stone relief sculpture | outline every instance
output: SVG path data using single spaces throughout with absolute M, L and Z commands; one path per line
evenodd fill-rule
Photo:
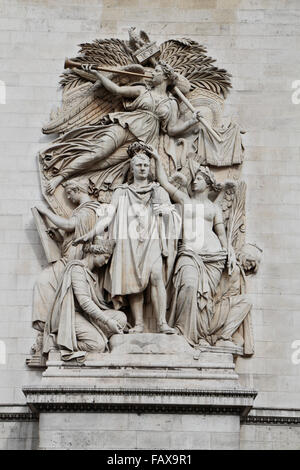
M 195 141 L 199 142 L 199 132 L 208 132 L 228 148 L 234 148 L 235 157 L 225 158 L 232 163 L 240 163 L 242 159 L 242 147 L 237 143 L 224 143 L 214 127 L 221 126 L 222 105 L 230 87 L 230 77 L 224 69 L 219 69 L 213 65 L 214 60 L 205 54 L 205 48 L 194 41 L 187 39 L 166 41 L 159 47 L 146 43 L 145 35 L 141 54 L 131 31 L 129 42 L 116 39 L 95 41 L 81 46 L 81 55 L 66 64 L 74 68 L 66 70 L 62 81 L 63 91 L 63 104 L 42 131 L 48 134 L 60 134 L 59 138 L 40 153 L 43 192 L 52 209 L 64 213 L 61 187 L 63 180 L 78 174 L 84 174 L 90 186 L 90 191 L 109 202 L 111 195 L 106 193 L 125 181 L 129 165 L 127 150 L 129 143 L 138 139 L 160 149 L 160 154 L 169 173 L 183 167 L 187 153 L 195 150 Z M 196 154 L 203 160 L 206 155 L 200 155 L 201 143 Z M 99 73 L 98 69 L 109 70 L 110 74 Z M 196 111 L 192 116 L 191 109 Z
M 158 179 L 174 200 L 182 204 L 183 220 L 183 234 L 174 271 L 172 301 L 169 314 L 169 323 L 177 329 L 193 347 L 209 346 L 232 346 L 237 345 L 242 346 L 245 354 L 253 354 L 254 350 L 253 346 L 252 329 L 250 316 L 251 306 L 245 294 L 245 276 L 257 271 L 260 260 L 260 249 L 254 245 L 247 244 L 238 250 L 240 240 L 239 233 L 243 235 L 244 221 L 244 201 L 241 197 L 240 187 L 236 188 L 226 181 L 223 186 L 217 185 L 214 177 L 207 167 L 193 165 L 192 180 L 190 191 L 191 197 L 170 184 L 159 161 L 156 157 Z M 218 197 L 214 203 L 207 198 L 210 191 L 227 193 L 233 197 L 229 215 L 227 204 L 223 212 L 218 204 Z M 203 213 L 203 222 L 198 215 L 193 228 L 192 224 L 199 203 Z M 203 229 L 197 230 L 197 226 L 202 223 Z M 228 218 L 225 231 L 226 215 Z
M 64 218 L 54 213 L 46 207 L 42 205 L 38 206 L 38 211 L 49 219 L 56 227 L 55 232 L 52 228 L 52 232 L 56 237 L 61 234 L 56 229 L 62 229 L 64 234 L 61 245 L 61 258 L 44 269 L 35 285 L 33 307 L 33 327 L 42 332 L 53 301 L 60 277 L 68 261 L 82 258 L 83 254 L 82 247 L 76 247 L 72 245 L 72 241 L 89 230 L 95 225 L 97 218 L 97 212 L 102 206 L 96 201 L 92 201 L 89 197 L 86 184 L 74 181 L 69 181 L 65 186 L 65 192 L 68 198 L 76 207 L 69 218 Z
M 51 263 L 42 273 L 35 286 L 33 308 L 33 327 L 39 332 L 33 356 L 27 365 L 39 365 L 53 348 L 60 350 L 63 360 L 85 358 L 89 351 L 108 352 L 110 335 L 127 332 L 135 334 L 144 333 L 146 315 L 156 320 L 155 333 L 182 335 L 191 346 L 199 349 L 230 348 L 240 354 L 253 354 L 253 344 L 250 313 L 252 307 L 245 294 L 245 276 L 257 271 L 261 250 L 245 241 L 245 184 L 238 178 L 244 155 L 242 139 L 243 129 L 230 119 L 225 122 L 223 118 L 224 102 L 231 86 L 229 73 L 215 66 L 204 47 L 189 39 L 171 39 L 158 46 L 143 32 L 130 28 L 129 40 L 107 39 L 81 45 L 80 56 L 67 61 L 61 84 L 63 89 L 62 107 L 52 113 L 50 121 L 42 131 L 57 138 L 38 154 L 42 192 L 51 209 L 41 206 L 36 209 L 45 222 L 39 226 L 39 234 L 45 231 L 57 242 L 58 250 L 48 258 Z
M 228 346 L 237 345 L 243 348 L 244 355 L 252 355 L 254 352 L 254 343 L 252 331 L 252 326 L 250 313 L 252 306 L 247 298 L 246 291 L 246 276 L 257 272 L 261 256 L 261 251 L 256 245 L 246 244 L 237 255 L 237 261 L 233 270 L 230 276 L 226 271 L 222 273 L 221 279 L 214 300 L 214 310 L 207 338 L 210 344 L 218 346 Z
M 143 316 L 144 292 L 149 284 L 152 304 L 154 315 L 157 321 L 158 333 L 175 333 L 175 331 L 166 324 L 166 305 L 167 301 L 165 285 L 168 280 L 174 261 L 176 253 L 178 227 L 180 223 L 180 219 L 165 190 L 157 183 L 149 181 L 150 159 L 144 149 L 144 145 L 135 143 L 129 147 L 133 180 L 131 184 L 125 183 L 115 190 L 110 204 L 115 208 L 108 217 L 100 220 L 90 233 L 75 240 L 76 244 L 82 241 L 86 242 L 103 233 L 104 229 L 112 223 L 110 235 L 116 244 L 104 286 L 111 295 L 112 300 L 116 307 L 120 308 L 124 302 L 123 297 L 127 296 L 135 325 L 128 333 L 140 333 L 144 332 Z
M 197 117 L 182 123 L 178 122 L 178 104 L 172 95 L 167 92 L 167 88 L 175 84 L 180 87 L 180 77 L 166 64 L 160 61 L 154 70 L 153 77 L 148 84 L 133 84 L 129 86 L 119 86 L 99 72 L 88 69 L 96 75 L 97 83 L 112 94 L 122 97 L 125 110 L 108 114 L 99 124 L 88 128 L 84 127 L 71 131 L 55 141 L 53 145 L 42 158 L 43 166 L 55 173 L 47 185 L 47 191 L 51 194 L 61 182 L 73 176 L 94 168 L 100 171 L 114 166 L 116 162 L 114 155 L 116 151 L 126 144 L 138 140 L 148 143 L 157 147 L 159 139 L 159 132 L 162 128 L 169 136 L 176 136 L 198 123 Z M 126 155 L 119 154 L 116 161 L 122 164 L 122 160 L 128 160 Z M 84 140 L 85 151 L 78 144 L 80 138 Z M 101 177 L 99 176 L 96 186 L 101 187 Z M 186 79 L 184 85 L 189 90 L 189 85 Z M 58 146 L 60 152 L 54 152 Z
M 209 191 L 220 191 L 221 186 L 216 184 L 216 180 L 208 168 L 199 165 L 196 169 L 194 164 L 191 186 L 191 196 L 170 183 L 159 159 L 158 153 L 154 151 L 153 155 L 156 160 L 157 177 L 159 182 L 168 192 L 174 201 L 180 204 L 183 224 L 182 231 L 182 241 L 179 249 L 173 277 L 174 291 L 170 313 L 170 323 L 193 345 L 208 345 L 206 338 L 210 328 L 210 324 L 213 317 L 213 298 L 220 281 L 226 261 L 229 257 L 227 251 L 228 246 L 222 212 L 219 206 L 208 198 Z M 229 262 L 234 264 L 232 257 Z M 231 257 L 235 255 L 231 252 Z
M 85 356 L 85 352 L 92 351 L 104 352 L 107 348 L 108 338 L 113 334 L 122 333 L 127 322 L 126 316 L 123 312 L 110 309 L 108 303 L 104 300 L 97 270 L 106 264 L 112 252 L 113 244 L 108 240 L 100 240 L 100 243 L 86 248 L 86 256 L 81 260 L 74 260 L 68 262 L 61 276 L 49 314 L 46 321 L 43 344 L 43 353 L 49 353 L 50 349 L 57 348 L 61 350 L 62 358 L 66 360 Z

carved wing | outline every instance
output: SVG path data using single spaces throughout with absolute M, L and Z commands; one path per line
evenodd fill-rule
M 56 111 L 51 113 L 51 120 L 43 129 L 44 134 L 57 133 L 64 133 L 74 128 L 89 125 L 96 125 L 107 114 L 122 109 L 121 98 L 114 97 L 99 84 L 93 86 L 95 79 L 94 75 L 80 69 L 75 69 L 64 71 L 60 83 L 63 88 L 63 93 L 62 106 Z M 107 39 L 103 40 L 97 40 L 91 43 L 80 44 L 80 55 L 74 59 L 78 63 L 102 66 L 116 66 L 120 69 L 125 68 L 129 68 L 134 71 L 135 67 L 139 73 L 141 66 L 137 64 L 133 65 L 136 61 L 131 52 L 126 42 L 116 39 Z M 115 81 L 124 83 L 125 80 L 114 74 L 109 77 Z M 128 77 L 125 82 L 128 83 Z
M 54 133 L 64 133 L 78 127 L 89 125 L 95 125 L 107 114 L 116 110 L 121 109 L 121 100 L 117 97 L 112 97 L 110 93 L 103 88 L 95 91 L 91 83 L 85 83 L 69 89 L 64 93 L 62 106 L 55 113 L 52 113 L 50 122 L 45 126 L 43 128 L 43 133 L 47 134 Z
M 222 209 L 224 222 L 228 241 L 228 246 L 232 246 L 237 253 L 245 243 L 245 211 L 246 189 L 246 183 L 242 181 L 235 185 L 234 183 L 230 182 L 225 183 L 222 193 L 220 194 L 215 202 L 219 203 Z
M 238 185 L 236 189 L 234 197 L 232 203 L 231 209 L 228 215 L 227 234 L 228 241 L 229 241 L 236 252 L 240 250 L 245 243 L 245 212 L 246 190 L 246 183 L 242 181 Z
M 112 39 L 107 39 L 95 40 L 91 43 L 84 43 L 80 45 L 79 55 L 75 58 L 71 59 L 79 63 L 108 67 L 109 66 L 125 66 L 131 64 L 137 63 L 137 62 L 130 49 L 128 41 L 110 38 Z M 63 78 L 61 83 L 64 88 L 68 84 L 77 79 L 74 76 L 74 68 L 73 71 L 67 70 L 62 75 Z
M 161 52 L 160 59 L 165 61 L 174 68 L 176 72 L 180 73 L 188 79 L 192 85 L 192 89 L 201 88 L 209 90 L 225 98 L 231 88 L 230 75 L 225 69 L 221 69 L 213 65 L 215 60 L 206 54 L 207 51 L 205 47 L 192 40 L 183 38 L 178 40 L 170 40 L 163 43 L 160 48 Z

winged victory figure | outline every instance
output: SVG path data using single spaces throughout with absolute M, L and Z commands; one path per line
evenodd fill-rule
M 86 178 L 89 182 L 90 194 L 99 199 L 103 198 L 108 202 L 112 190 L 125 180 L 129 165 L 127 149 L 131 142 L 138 140 L 159 149 L 164 166 L 169 174 L 185 166 L 187 153 L 193 147 L 201 132 L 207 132 L 211 138 L 221 139 L 209 119 L 198 112 L 203 102 L 223 102 L 231 86 L 229 73 L 213 65 L 215 61 L 206 55 L 206 49 L 191 39 L 172 40 L 166 41 L 158 48 L 143 31 L 139 35 L 131 28 L 129 41 L 114 39 L 96 40 L 92 43 L 81 44 L 80 55 L 75 60 L 78 67 L 65 70 L 61 83 L 63 90 L 62 107 L 51 116 L 51 120 L 43 129 L 43 133 L 60 135 L 39 155 L 43 193 L 55 212 L 61 213 L 65 211 L 64 206 L 61 202 L 63 193 L 62 184 L 67 180 L 78 176 Z M 194 113 L 187 109 L 174 90 L 186 96 L 191 102 L 196 104 Z M 116 73 L 100 73 L 95 67 L 117 67 Z M 220 110 L 215 110 L 215 120 L 220 114 Z M 134 74 L 140 74 L 138 79 Z
M 253 355 L 253 344 L 252 327 L 250 314 L 252 306 L 245 294 L 245 276 L 256 272 L 259 266 L 261 250 L 255 244 L 245 244 L 245 202 L 246 186 L 243 181 L 236 183 L 229 180 L 222 184 L 217 183 L 214 175 L 207 166 L 200 165 L 195 158 L 188 158 L 189 172 L 181 173 L 168 179 L 157 152 L 153 150 L 152 154 L 155 159 L 158 181 L 169 194 L 173 201 L 179 204 L 182 220 L 182 239 L 178 249 L 178 254 L 173 273 L 168 320 L 169 325 L 175 328 L 179 334 L 183 335 L 190 345 L 197 348 L 209 348 L 213 346 L 229 347 L 240 354 Z

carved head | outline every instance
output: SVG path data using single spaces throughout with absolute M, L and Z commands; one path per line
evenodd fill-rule
M 238 252 L 237 258 L 238 260 L 241 264 L 243 268 L 246 275 L 248 275 L 256 273 L 259 267 L 259 266 L 261 259 L 262 249 L 260 249 L 257 245 L 248 243 L 244 245 L 239 253 Z
M 155 69 L 162 72 L 166 78 L 172 81 L 174 81 L 177 79 L 178 75 L 173 68 L 168 64 L 164 61 L 163 60 L 159 61 Z
M 201 165 L 194 175 L 192 183 L 191 188 L 193 192 L 202 192 L 208 188 L 212 191 L 218 192 L 222 189 L 222 185 L 217 183 L 215 178 L 213 174 L 209 169 L 210 168 Z
M 127 152 L 131 158 L 130 165 L 130 169 L 134 179 L 147 179 L 150 175 L 150 162 L 149 153 L 147 149 L 147 146 L 140 142 L 135 142 L 129 146 Z
M 99 268 L 108 263 L 109 260 L 113 252 L 115 245 L 115 240 L 105 240 L 95 237 L 93 244 L 87 242 L 83 247 L 83 251 L 85 256 L 89 257 L 89 264 L 91 269 Z
M 190 91 L 191 85 L 188 79 L 182 75 L 178 73 L 168 64 L 164 61 L 160 60 L 155 68 L 153 76 L 151 83 L 153 87 L 160 85 L 165 80 L 170 88 L 177 86 L 184 94 Z
M 86 183 L 74 180 L 69 180 L 63 184 L 67 198 L 74 204 L 79 204 L 82 196 L 82 194 L 88 194 L 88 183 Z
M 159 61 L 156 66 L 153 73 L 153 77 L 151 81 L 151 85 L 154 87 L 159 85 L 163 82 L 166 81 L 168 85 L 170 85 L 174 86 L 178 78 L 178 74 L 175 71 L 170 65 L 163 61 Z
M 141 153 L 134 156 L 131 161 L 131 168 L 133 175 L 134 179 L 147 179 L 149 175 L 150 171 L 150 160 L 148 156 L 144 153 Z
M 155 87 L 159 85 L 163 82 L 168 80 L 167 76 L 165 75 L 163 70 L 161 66 L 159 65 L 157 65 L 154 70 L 154 72 L 152 72 L 153 76 L 152 80 L 150 80 L 150 85 L 153 87 Z

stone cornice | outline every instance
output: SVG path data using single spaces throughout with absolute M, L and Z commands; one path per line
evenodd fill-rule
M 177 414 L 218 414 L 242 415 L 244 411 L 243 407 L 225 407 L 216 406 L 194 405 L 190 406 L 184 405 L 164 405 L 160 404 L 156 405 L 152 404 L 130 404 L 126 403 L 118 404 L 104 404 L 94 403 L 90 404 L 84 403 L 66 403 L 62 404 L 52 403 L 45 403 L 43 404 L 34 404 L 37 413 L 62 413 L 66 412 L 79 413 L 135 413 L 139 414 L 143 413 L 162 414 L 166 413 Z
M 245 424 L 247 425 L 251 424 L 272 425 L 300 425 L 300 417 L 278 416 L 248 416 L 246 417 L 242 417 L 241 422 L 241 424 Z
M 133 395 L 166 396 L 194 396 L 217 397 L 225 396 L 226 397 L 240 397 L 255 398 L 257 394 L 257 390 L 235 389 L 206 390 L 196 389 L 166 389 L 126 388 L 118 389 L 120 388 L 109 388 L 87 387 L 69 387 L 23 387 L 23 391 L 26 396 L 29 394 L 60 394 L 64 393 L 73 394 L 77 394 L 84 393 L 102 395 L 126 395 L 124 396 Z
M 258 408 L 253 408 L 247 417 L 242 418 L 242 424 L 246 424 L 271 425 L 300 425 L 300 409 L 288 409 L 270 408 L 256 407 Z
M 27 403 L 34 412 L 115 412 L 154 413 L 190 413 L 213 414 L 228 414 L 243 415 L 248 413 L 257 394 L 255 390 L 234 389 L 224 390 L 178 389 L 122 388 L 124 389 L 110 388 L 82 387 L 67 387 L 24 387 L 23 391 L 26 396 Z
M 9 412 L 11 413 L 4 412 L 0 412 L 0 422 L 4 422 L 2 421 L 9 422 L 16 422 L 14 421 L 23 422 L 34 421 L 38 421 L 38 415 L 37 413 L 27 412 L 21 412 L 23 413 L 17 412 Z

